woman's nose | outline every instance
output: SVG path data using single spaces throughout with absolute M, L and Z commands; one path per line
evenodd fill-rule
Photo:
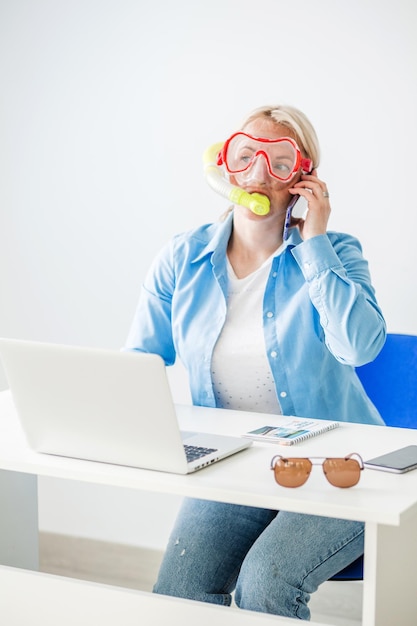
M 251 165 L 247 171 L 247 176 L 246 180 L 255 181 L 261 183 L 267 183 L 270 177 L 268 166 L 266 158 L 263 154 L 258 154 L 253 160 Z

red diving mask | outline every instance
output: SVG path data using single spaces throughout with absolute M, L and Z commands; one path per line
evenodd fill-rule
M 237 179 L 243 181 L 252 177 L 254 166 L 260 162 L 260 156 L 264 159 L 270 176 L 280 181 L 285 182 L 289 181 L 301 168 L 304 173 L 310 173 L 312 169 L 312 160 L 301 156 L 301 152 L 296 142 L 292 138 L 286 137 L 275 139 L 270 139 L 259 137 L 255 137 L 243 132 L 236 132 L 224 144 L 218 156 L 217 165 L 224 165 L 229 174 L 238 175 Z

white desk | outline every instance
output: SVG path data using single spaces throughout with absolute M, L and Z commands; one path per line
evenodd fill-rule
M 182 476 L 38 454 L 28 449 L 18 423 L 9 392 L 2 392 L 0 396 L 0 455 L 1 497 L 8 502 L 6 515 L 3 501 L 1 517 L 10 517 L 5 527 L 9 535 L 0 534 L 0 563 L 33 569 L 33 549 L 26 545 L 29 556 L 26 565 L 22 554 L 10 554 L 10 533 L 16 546 L 22 534 L 27 535 L 29 528 L 32 545 L 36 518 L 35 497 L 28 498 L 36 489 L 35 476 L 47 476 L 163 493 L 173 493 L 181 495 L 362 521 L 366 523 L 365 544 L 365 568 L 363 610 L 363 626 L 416 626 L 417 617 L 417 584 L 415 580 L 415 566 L 417 559 L 417 471 L 402 476 L 364 469 L 359 485 L 347 490 L 338 489 L 328 484 L 319 466 L 314 468 L 308 482 L 299 489 L 285 489 L 276 485 L 269 467 L 272 455 L 281 451 L 301 456 L 342 456 L 351 452 L 359 452 L 365 459 L 411 443 L 417 444 L 417 431 L 350 424 L 343 424 L 340 428 L 290 448 L 258 443 L 248 450 L 189 476 Z M 177 407 L 182 429 L 238 434 L 267 422 L 265 415 L 191 407 Z M 232 624 L 234 610 L 225 609 L 215 618 L 219 623 Z M 14 521 L 21 518 L 20 512 L 23 500 L 26 504 L 27 527 L 22 529 L 15 526 Z M 1 578 L 14 582 L 18 570 L 1 568 Z M 23 494 L 21 498 L 10 498 L 18 480 L 16 493 Z M 189 601 L 180 601 L 176 606 L 189 607 Z M 8 596 L 4 581 L 1 586 L 3 595 Z M 294 623 L 283 617 L 282 623 Z M 20 569 L 20 576 L 29 575 Z

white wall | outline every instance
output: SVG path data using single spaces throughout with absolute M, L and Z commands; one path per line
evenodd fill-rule
M 153 255 L 173 233 L 216 219 L 227 204 L 205 185 L 200 158 L 205 147 L 229 135 L 252 107 L 281 102 L 297 105 L 309 115 L 319 134 L 323 154 L 320 176 L 328 183 L 333 207 L 330 228 L 350 232 L 361 239 L 390 331 L 417 333 L 417 301 L 414 290 L 417 249 L 414 239 L 417 225 L 414 174 L 416 159 L 417 62 L 416 11 L 414 0 L 314 0 L 212 0 L 206 3 L 189 0 L 0 0 L 0 285 L 0 335 L 117 349 L 123 344 L 135 306 L 141 280 Z M 40 524 L 45 529 L 140 544 L 163 545 L 179 501 L 44 479 L 40 481 Z M 181 403 L 190 399 L 181 368 L 173 371 L 174 398 Z M 0 370 L 0 388 L 7 386 Z

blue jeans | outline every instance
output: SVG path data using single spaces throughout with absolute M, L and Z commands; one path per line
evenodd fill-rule
M 200 500 L 190 499 L 184 501 L 170 538 L 154 589 L 155 593 L 181 597 L 223 605 L 231 605 L 231 592 L 235 589 L 235 602 L 240 608 L 307 620 L 311 619 L 308 604 L 311 594 L 323 583 L 363 554 L 364 524 L 359 522 Z

